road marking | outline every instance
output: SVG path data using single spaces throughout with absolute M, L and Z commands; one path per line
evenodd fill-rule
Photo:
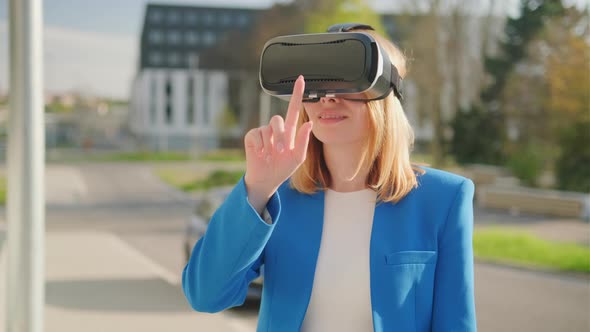
M 181 283 L 181 276 L 171 272 L 160 264 L 154 260 L 126 242 L 117 236 L 113 234 L 109 233 L 104 233 L 110 235 L 114 243 L 119 246 L 122 250 L 126 251 L 128 255 L 134 258 L 153 272 L 162 279 L 174 286 L 179 286 Z
M 181 276 L 170 272 L 160 264 L 128 243 L 114 234 L 108 233 L 112 238 L 113 242 L 139 261 L 160 277 L 173 286 L 179 286 L 181 283 Z M 257 325 L 251 326 L 241 318 L 225 311 L 224 315 L 229 322 L 229 324 L 234 332 L 254 332 Z

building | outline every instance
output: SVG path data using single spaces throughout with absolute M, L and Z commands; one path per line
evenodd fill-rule
M 247 129 L 266 123 L 273 114 L 284 114 L 286 103 L 264 94 L 260 88 L 257 75 L 253 70 L 243 71 L 244 66 L 239 63 L 248 50 L 242 50 L 238 44 L 249 36 L 255 36 L 250 32 L 257 20 L 269 20 L 273 10 L 179 6 L 151 4 L 147 6 L 141 37 L 141 51 L 138 63 L 138 72 L 133 83 L 130 113 L 130 129 L 144 148 L 156 150 L 207 150 L 220 147 L 225 139 L 233 139 L 234 146 L 240 145 Z M 484 74 L 482 51 L 483 35 L 472 31 L 482 31 L 483 20 L 479 17 L 463 17 L 463 25 L 459 40 L 462 46 L 460 57 L 437 51 L 443 77 L 458 77 L 450 84 L 444 84 L 440 90 L 439 107 L 443 124 L 449 122 L 459 106 L 465 107 L 478 98 L 481 78 Z M 433 101 L 423 98 L 429 94 L 418 86 L 411 75 L 403 83 L 404 109 L 414 129 L 417 142 L 427 144 L 434 138 L 434 128 L 430 117 Z M 392 14 L 382 14 L 382 22 L 389 36 L 404 48 L 404 39 L 415 32 L 415 23 L 420 16 L 403 17 Z M 503 31 L 504 18 L 494 18 L 488 42 L 494 44 Z M 451 36 L 448 29 L 439 29 L 438 47 L 443 48 Z M 222 125 L 229 114 L 233 117 L 234 126 Z M 445 27 L 450 25 L 450 17 L 443 17 L 441 25 Z M 460 59 L 453 62 L 455 67 L 449 65 L 452 59 Z
M 138 70 L 131 90 L 130 129 L 143 148 L 159 150 L 181 150 L 194 149 L 205 150 L 218 147 L 221 135 L 238 137 L 242 130 L 239 123 L 228 131 L 219 122 L 230 111 L 228 101 L 230 79 L 227 71 L 216 68 L 209 68 L 199 65 L 199 55 L 218 44 L 228 32 L 237 29 L 243 31 L 250 29 L 260 10 L 250 9 L 203 7 L 149 4 L 146 9 L 142 31 Z

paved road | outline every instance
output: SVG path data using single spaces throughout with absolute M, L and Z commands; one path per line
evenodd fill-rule
M 216 314 L 204 314 L 191 311 L 183 297 L 178 278 L 183 265 L 181 251 L 182 233 L 185 219 L 192 209 L 191 202 L 163 185 L 149 173 L 149 168 L 139 165 L 114 165 L 63 166 L 58 177 L 73 180 L 65 187 L 60 185 L 61 181 L 54 179 L 61 197 L 77 197 L 67 194 L 83 188 L 82 205 L 73 205 L 55 200 L 47 215 L 47 278 L 46 331 L 77 331 L 82 327 L 87 331 L 160 331 L 164 330 L 185 331 L 255 331 L 257 307 L 253 305 Z M 476 301 L 479 331 L 590 331 L 590 280 L 549 273 L 535 272 L 494 265 L 477 263 L 475 269 Z M 0 215 L 0 273 L 3 265 L 5 232 L 5 225 Z M 5 282 L 0 274 L 0 294 L 4 294 Z M 4 327 L 3 321 L 4 310 L 0 310 L 0 332 Z M 145 190 L 138 199 L 133 192 Z
M 242 332 L 255 330 L 256 322 L 256 308 L 252 307 L 215 314 L 198 313 L 190 309 L 182 292 L 179 279 L 182 267 L 182 257 L 180 248 L 184 216 L 191 210 L 188 206 L 176 204 L 162 205 L 154 207 L 94 209 L 90 208 L 80 209 L 49 211 L 47 217 L 46 256 L 46 331 L 85 331 L 215 331 Z M 0 220 L 0 294 L 5 294 L 5 224 Z M 4 310 L 0 301 L 0 331 L 4 331 Z
M 171 202 L 185 199 L 185 196 L 170 188 L 154 176 L 151 167 L 145 164 L 117 164 L 106 163 L 98 164 L 60 165 L 50 164 L 46 169 L 46 198 L 48 207 L 68 207 L 74 205 L 78 206 L 119 205 L 145 204 L 154 203 Z

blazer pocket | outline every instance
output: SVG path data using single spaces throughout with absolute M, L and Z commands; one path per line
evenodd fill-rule
M 419 264 L 436 264 L 437 252 L 435 251 L 401 251 L 392 253 L 386 255 L 386 264 L 391 265 Z

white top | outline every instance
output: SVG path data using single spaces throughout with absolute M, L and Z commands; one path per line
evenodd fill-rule
M 300 331 L 309 332 L 336 331 L 342 332 L 351 331 L 373 331 L 370 290 L 369 249 L 372 224 L 376 199 L 376 192 L 371 189 L 366 189 L 345 193 L 327 189 L 325 195 L 324 221 L 322 235 L 310 302 Z

